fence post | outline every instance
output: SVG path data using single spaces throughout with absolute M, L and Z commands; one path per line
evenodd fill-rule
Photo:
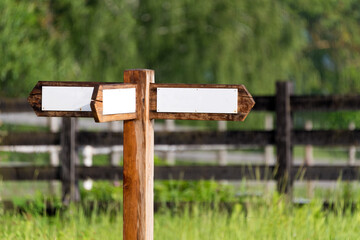
M 227 161 L 227 150 L 226 146 L 221 146 L 219 150 L 217 152 L 217 160 L 219 165 L 222 166 L 226 166 L 228 162 Z M 218 131 L 221 132 L 225 132 L 227 129 L 227 122 L 225 121 L 218 121 Z
M 165 152 L 165 159 L 167 164 L 170 165 L 175 165 L 176 159 L 175 151 L 172 149 L 171 149 Z M 170 119 L 166 119 L 168 120 L 165 120 L 165 130 L 166 132 L 170 132 L 175 131 L 175 120 Z
M 305 156 L 304 160 L 305 164 L 306 165 L 308 166 L 313 164 L 313 149 L 312 145 L 306 145 L 305 148 Z M 307 120 L 305 123 L 305 130 L 307 131 L 311 131 L 313 127 L 312 121 L 311 120 Z
M 48 122 L 49 128 L 51 133 L 55 133 L 59 132 L 60 126 L 59 122 L 59 118 L 55 117 L 50 117 L 49 119 L 48 117 Z M 50 165 L 53 166 L 58 166 L 59 164 L 59 153 L 57 149 L 55 148 L 51 148 L 50 151 Z
M 61 145 L 61 155 L 60 159 L 61 165 L 61 170 L 62 192 L 62 200 L 65 205 L 67 205 L 71 202 L 78 201 L 80 197 L 79 191 L 75 177 L 75 168 L 77 155 L 76 152 L 76 118 L 62 118 Z
M 349 154 L 348 165 L 354 165 L 356 160 L 356 146 L 352 145 L 349 148 Z M 356 127 L 354 122 L 350 122 L 349 125 L 349 130 L 351 131 L 355 130 Z
M 122 153 L 123 152 L 118 149 L 118 146 L 111 146 L 110 161 L 110 165 L 113 166 L 117 167 L 119 166 L 121 162 L 121 157 Z M 110 132 L 121 132 L 121 127 L 122 121 L 111 121 L 113 122 L 109 122 L 108 128 Z M 113 185 L 116 186 L 120 186 L 120 180 L 118 175 L 117 173 L 114 177 L 113 181 Z
M 273 146 L 271 145 L 267 145 L 266 147 L 265 145 L 264 161 L 266 165 L 268 165 L 273 164 L 274 160 L 274 155 Z M 273 130 L 273 115 L 271 114 L 266 114 L 265 119 L 265 129 L 266 131 L 270 131 Z
M 290 96 L 292 93 L 292 82 L 277 82 L 276 85 L 276 136 L 277 158 L 277 173 L 276 171 L 277 188 L 280 193 L 287 193 L 291 200 L 292 194 L 292 188 L 293 180 L 291 176 L 292 162 L 292 145 L 291 140 L 292 122 L 290 102 Z
M 92 146 L 91 145 L 87 145 L 83 148 L 82 152 L 83 158 L 83 165 L 86 167 L 91 167 L 93 164 L 93 156 L 94 150 Z M 91 190 L 92 188 L 93 183 L 92 179 L 88 178 L 83 182 L 83 187 L 87 190 Z
M 314 161 L 313 154 L 313 146 L 311 145 L 306 145 L 305 148 L 305 155 L 304 162 L 305 166 L 310 166 L 312 165 Z M 313 181 L 309 180 L 311 181 L 306 181 L 307 192 L 307 196 L 308 198 L 312 198 L 314 195 L 314 186 Z M 313 124 L 311 120 L 307 120 L 305 123 L 305 130 L 307 131 L 311 131 L 313 127 Z
M 274 163 L 274 147 L 271 145 L 266 145 L 264 149 L 264 162 L 266 166 L 273 165 Z M 274 124 L 274 119 L 273 114 L 266 114 L 265 119 L 265 126 L 264 126 L 266 131 L 270 131 L 274 129 L 273 122 Z M 269 180 L 267 180 L 265 184 L 265 192 L 266 194 L 269 193 L 271 188 L 271 184 Z
M 122 152 L 118 150 L 116 146 L 111 146 L 110 162 L 111 166 L 118 166 L 120 165 L 121 157 Z M 122 122 L 118 121 L 111 121 L 113 122 L 109 122 L 109 131 L 112 132 L 121 132 L 121 126 Z
M 59 151 L 55 146 L 51 146 L 50 151 L 49 149 L 50 155 L 50 165 L 53 167 L 58 167 L 59 165 Z M 50 117 L 52 118 L 48 118 L 48 122 L 49 128 L 51 133 L 58 133 L 60 128 L 60 125 L 59 118 L 55 117 Z M 50 181 L 49 184 L 49 193 L 50 191 L 51 195 L 55 195 L 56 191 L 55 190 L 57 186 L 57 182 L 55 181 Z

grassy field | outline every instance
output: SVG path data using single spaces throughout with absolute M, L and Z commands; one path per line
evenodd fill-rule
M 186 210 L 161 210 L 155 214 L 154 239 L 159 240 L 181 240 L 222 239 L 226 240 L 253 239 L 357 239 L 360 234 L 360 211 L 345 210 L 340 202 L 332 211 L 323 211 L 321 202 L 315 200 L 306 206 L 300 207 L 293 207 L 286 204 L 283 198 L 274 195 L 269 200 L 253 201 L 245 207 L 237 205 L 229 212 L 222 210 L 196 206 Z M 65 212 L 54 217 L 50 217 L 30 213 L 22 214 L 0 213 L 0 239 L 24 239 L 28 240 L 57 239 L 122 239 L 122 212 L 116 214 L 109 212 L 85 214 L 82 210 L 70 209 Z

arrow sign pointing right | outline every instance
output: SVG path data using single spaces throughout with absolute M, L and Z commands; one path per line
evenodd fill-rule
M 154 84 L 156 83 L 150 85 L 150 117 L 153 119 L 170 119 L 193 120 L 202 120 L 243 121 L 249 113 L 255 103 L 251 95 L 243 85 L 211 84 Z

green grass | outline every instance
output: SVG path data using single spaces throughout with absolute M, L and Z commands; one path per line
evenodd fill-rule
M 40 126 L 34 126 L 22 124 L 14 124 L 4 123 L 0 123 L 0 131 L 9 132 L 30 132 L 28 131 L 35 132 L 48 132 L 49 130 L 49 128 L 48 127 Z
M 14 163 L 14 162 L 18 164 L 22 163 L 26 163 L 30 165 L 49 165 L 49 153 L 34 153 L 28 154 L 30 153 L 11 152 L 7 152 L 3 151 L 5 152 L 0 152 L 0 157 L 1 163 L 10 163 L 8 164 Z
M 254 201 L 245 208 L 240 204 L 235 206 L 231 213 L 217 209 L 212 209 L 198 206 L 180 211 L 162 210 L 155 214 L 154 229 L 154 240 L 197 240 L 222 239 L 227 240 L 254 239 L 358 239 L 360 232 L 360 211 L 352 212 L 338 208 L 333 211 L 323 211 L 321 203 L 315 200 L 308 205 L 298 208 L 292 207 L 281 197 L 275 195 L 264 201 Z M 28 240 L 57 239 L 122 239 L 122 227 L 123 223 L 121 211 L 115 214 L 109 212 L 86 214 L 81 210 L 71 208 L 64 213 L 53 217 L 31 214 L 24 214 L 0 213 L 0 239 L 24 239 Z
M 285 197 L 272 192 L 259 197 L 234 198 L 234 189 L 227 185 L 222 185 L 213 181 L 162 181 L 155 184 L 155 201 L 173 201 L 177 202 L 188 201 L 199 202 L 187 207 L 181 204 L 179 208 L 171 209 L 163 208 L 155 214 L 154 229 L 154 239 L 158 240 L 195 240 L 222 239 L 226 240 L 239 239 L 358 239 L 360 232 L 359 226 L 360 222 L 360 194 L 358 186 L 339 181 L 337 190 L 333 191 L 327 200 L 334 202 L 334 208 L 330 210 L 323 210 L 322 199 L 316 197 L 308 204 L 301 207 L 296 207 L 288 203 Z M 122 209 L 118 210 L 116 204 L 111 204 L 107 210 L 89 212 L 79 208 L 72 207 L 63 212 L 51 217 L 45 215 L 41 207 L 43 200 L 40 193 L 35 204 L 26 209 L 27 212 L 22 214 L 0 211 L 0 239 L 40 239 L 122 239 Z M 122 188 L 113 186 L 108 182 L 97 182 L 91 192 L 86 193 L 83 197 L 89 200 L 108 201 L 122 201 Z M 235 203 L 230 212 L 220 208 L 216 203 L 214 208 L 202 203 L 206 202 L 219 203 L 223 201 L 230 201 Z M 243 192 L 247 190 L 244 182 L 242 188 Z M 355 204 L 355 210 L 349 208 Z

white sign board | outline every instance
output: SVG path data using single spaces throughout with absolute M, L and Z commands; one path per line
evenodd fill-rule
M 169 112 L 173 113 L 177 112 L 186 113 L 230 113 L 236 114 L 238 111 L 238 89 L 232 88 L 157 88 L 157 112 Z
M 42 86 L 42 110 L 45 111 L 91 111 L 90 104 L 93 91 L 93 87 L 72 87 L 50 86 Z
M 121 89 L 104 89 L 103 92 L 103 115 L 119 114 L 124 113 L 135 113 L 136 111 L 136 89 L 134 88 L 125 88 Z

